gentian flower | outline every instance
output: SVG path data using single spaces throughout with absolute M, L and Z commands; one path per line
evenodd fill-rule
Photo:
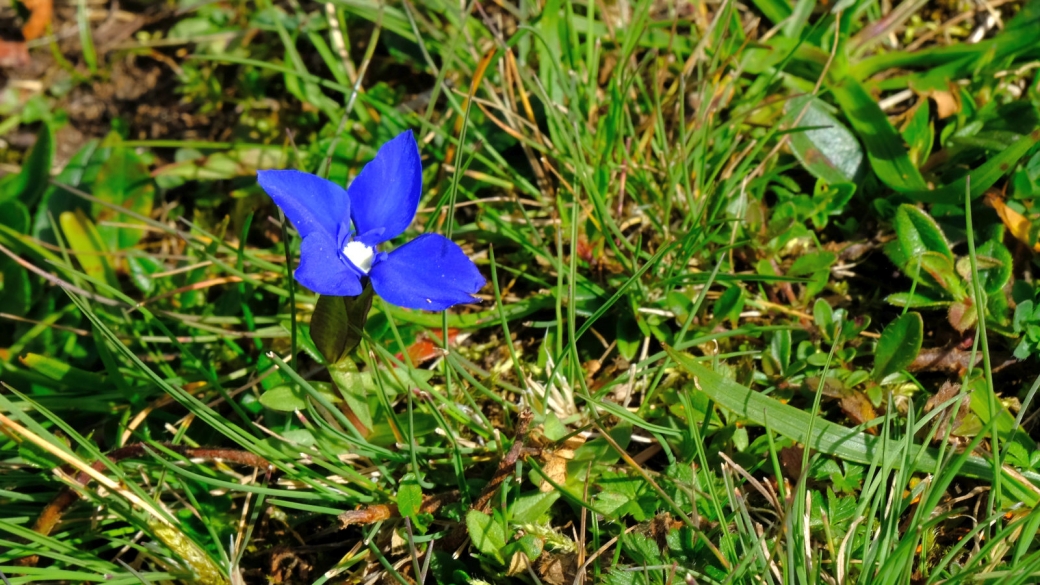
M 388 253 L 379 251 L 377 246 L 400 235 L 412 222 L 417 211 L 422 188 L 422 170 L 417 143 L 409 130 L 381 146 L 374 160 L 367 164 L 347 189 L 315 175 L 293 170 L 266 170 L 258 172 L 258 182 L 280 208 L 302 237 L 299 265 L 294 274 L 296 280 L 314 292 L 331 296 L 357 296 L 363 292 L 363 279 L 369 279 L 375 292 L 388 302 L 406 308 L 439 311 L 457 304 L 476 302 L 473 296 L 486 282 L 475 265 L 457 245 L 442 235 L 430 233 L 421 235 Z

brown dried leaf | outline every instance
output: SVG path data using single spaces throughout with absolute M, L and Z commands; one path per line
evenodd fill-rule
M 963 421 L 970 411 L 970 396 L 966 393 L 959 402 L 947 407 L 944 413 L 940 416 L 933 440 L 940 441 L 945 437 L 952 418 L 951 443 Z M 956 396 L 961 391 L 961 385 L 947 381 L 940 388 L 938 392 L 927 400 L 923 411 L 927 413 Z
M 14 68 L 27 66 L 30 62 L 27 46 L 24 42 L 7 41 L 0 40 L 0 67 L 10 67 Z
M 518 551 L 512 555 L 506 574 L 509 576 L 514 576 L 526 573 L 530 566 L 530 561 L 527 556 L 523 551 Z
M 843 412 L 854 422 L 858 425 L 877 418 L 877 414 L 870 400 L 863 392 L 856 390 L 847 390 L 845 395 L 840 399 L 839 404 Z M 873 434 L 878 433 L 874 427 L 866 429 L 866 432 Z
M 940 119 L 944 119 L 954 115 L 960 111 L 962 106 L 957 91 L 931 89 L 924 94 L 935 101 L 937 108 L 937 114 Z
M 545 459 L 545 466 L 541 468 L 545 471 L 545 475 L 557 485 L 562 485 L 567 483 L 567 461 L 574 458 L 574 452 L 567 449 L 562 449 L 557 451 L 545 451 L 542 455 Z M 546 493 L 555 489 L 549 482 L 542 478 L 542 482 L 538 487 L 539 491 Z
M 802 470 L 802 461 L 804 449 L 801 445 L 795 445 L 793 446 L 781 448 L 778 454 L 782 471 L 787 479 L 797 482 L 801 476 Z
M 545 583 L 552 585 L 562 585 L 573 582 L 577 567 L 577 556 L 573 553 L 557 554 L 544 551 L 538 559 L 536 567 L 536 571 L 540 579 Z

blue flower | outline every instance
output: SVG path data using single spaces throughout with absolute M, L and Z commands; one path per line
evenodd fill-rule
M 291 221 L 302 238 L 299 266 L 293 275 L 299 283 L 320 294 L 334 296 L 355 296 L 362 293 L 364 277 L 370 279 L 374 291 L 388 302 L 406 308 L 439 311 L 457 304 L 476 302 L 473 296 L 486 282 L 477 268 L 457 244 L 438 234 L 423 234 L 388 253 L 378 251 L 378 245 L 399 236 L 413 222 L 421 195 L 422 171 L 418 148 L 411 131 L 406 131 L 382 146 L 373 161 L 367 164 L 347 189 L 315 175 L 293 170 L 267 170 L 258 172 L 258 182 Z

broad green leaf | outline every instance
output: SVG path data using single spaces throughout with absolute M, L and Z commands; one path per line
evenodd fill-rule
M 791 7 L 789 2 L 778 0 L 752 0 L 752 2 L 762 13 L 762 14 L 774 24 L 780 24 L 790 17 L 791 13 Z
M 32 282 L 33 276 L 24 268 L 12 259 L 5 256 L 0 256 L 0 311 L 23 317 L 27 316 L 33 303 L 32 292 Z M 16 233 L 23 234 L 27 232 L 29 227 L 29 212 L 25 205 L 17 199 L 10 199 L 0 204 L 0 224 L 10 228 Z
M 828 251 L 819 251 L 802 255 L 793 262 L 787 273 L 790 276 L 802 276 L 815 273 L 820 271 L 829 270 L 837 258 L 835 253 Z
M 988 386 L 983 378 L 975 378 L 971 381 L 970 398 L 970 409 L 980 420 L 983 424 L 996 417 L 996 429 L 1001 439 L 1006 440 L 1013 439 L 1020 445 L 1030 451 L 1035 451 L 1037 447 L 1036 443 L 1024 432 L 1015 432 L 1015 418 Z M 995 413 L 991 410 L 993 405 L 998 409 Z
M 397 493 L 396 499 L 399 511 L 402 517 L 414 518 L 420 511 L 423 499 L 421 486 L 413 480 L 408 480 L 401 483 Z
M 306 410 L 306 400 L 301 393 L 294 391 L 293 387 L 289 385 L 280 385 L 264 392 L 260 397 L 260 402 L 269 409 L 281 412 L 291 412 L 299 410 Z
M 0 287 L 0 307 L 3 307 L 3 311 L 21 317 L 27 316 L 32 305 L 32 284 L 30 278 L 30 273 L 21 266 L 6 256 L 1 256 L 0 261 L 0 278 L 2 278 L 2 287 Z
M 615 328 L 615 336 L 617 340 L 618 349 L 622 357 L 629 361 L 634 360 L 638 352 L 643 340 L 643 335 L 632 312 L 627 311 L 625 307 L 620 308 L 621 314 L 616 321 Z
M 72 211 L 77 208 L 89 209 L 90 203 L 61 187 L 52 185 L 44 194 L 33 218 L 32 232 L 35 237 L 49 243 L 58 243 L 53 231 L 58 228 L 53 223 L 63 212 Z M 78 188 L 85 179 L 90 167 L 101 164 L 95 160 L 95 153 L 100 154 L 98 147 L 100 143 L 98 139 L 92 139 L 83 145 L 71 158 L 55 179 L 56 183 Z
M 790 141 L 791 150 L 806 169 L 816 177 L 831 184 L 854 183 L 861 179 L 865 168 L 862 148 L 856 137 L 828 111 L 828 106 L 817 98 L 807 95 L 790 100 L 785 107 L 786 114 L 785 118 L 791 125 L 804 110 L 797 127 L 790 130 Z
M 881 437 L 850 429 L 818 417 L 811 425 L 812 415 L 802 409 L 782 403 L 730 380 L 700 364 L 692 357 L 666 346 L 665 351 L 682 368 L 695 377 L 697 389 L 703 392 L 718 405 L 755 424 L 766 425 L 774 432 L 795 441 L 806 442 L 809 448 L 850 461 L 869 465 L 879 456 L 883 464 L 899 468 L 910 462 L 914 470 L 930 473 L 936 469 L 938 451 L 916 444 L 911 445 L 909 454 Z M 1002 483 L 1012 496 L 1032 506 L 1040 500 L 1037 488 L 1023 483 L 1021 477 L 1035 484 L 1040 482 L 1040 475 L 1032 472 L 1023 472 L 1013 475 L 1002 470 Z M 993 461 L 968 454 L 959 470 L 959 475 L 989 481 L 994 479 Z M 812 435 L 806 438 L 806 431 L 812 426 Z
M 814 302 L 813 311 L 814 322 L 826 339 L 831 340 L 833 331 L 835 327 L 834 311 L 828 303 L 822 299 L 818 299 Z
M 310 333 L 314 344 L 324 357 L 326 364 L 335 364 L 347 357 L 360 342 L 373 298 L 370 284 L 363 290 L 362 294 L 355 297 L 337 297 L 325 295 L 319 296 L 310 322 Z
M 54 380 L 73 386 L 100 389 L 108 383 L 104 376 L 72 366 L 63 360 L 34 353 L 28 353 L 18 359 L 23 365 L 31 370 Z
M 925 277 L 924 282 L 937 285 L 956 300 L 961 300 L 967 296 L 964 282 L 960 277 L 952 260 L 937 252 L 927 251 L 915 256 L 911 257 L 910 264 L 907 268 L 907 273 L 912 277 L 916 275 Z
M 543 539 L 532 534 L 525 534 L 504 548 L 504 557 L 512 559 L 514 555 L 522 553 L 526 556 L 528 560 L 538 559 L 544 548 L 544 543 Z
M 516 524 L 527 524 L 537 522 L 551 507 L 560 496 L 560 491 L 553 490 L 549 492 L 538 492 L 518 497 L 514 503 L 510 506 L 511 517 L 511 521 Z
M 745 301 L 742 288 L 738 285 L 733 285 L 725 290 L 715 303 L 713 310 L 713 320 L 718 321 L 729 319 L 734 325 L 744 307 Z
M 999 239 L 990 239 L 977 248 L 977 254 L 979 277 L 987 294 L 992 295 L 1002 294 L 1003 289 L 1011 280 L 1013 265 L 1013 259 L 1009 251 Z M 989 266 L 983 266 L 983 258 L 991 261 Z M 969 276 L 964 280 L 971 280 Z
M 870 376 L 875 382 L 879 382 L 889 375 L 901 371 L 915 359 L 921 348 L 923 340 L 923 321 L 919 313 L 910 312 L 901 316 L 885 327 L 877 344 L 875 352 L 875 362 Z
M 920 100 L 902 131 L 902 135 L 909 148 L 908 156 L 913 164 L 918 167 L 926 161 L 931 153 L 933 146 L 935 135 L 934 127 L 930 120 L 930 101 L 926 100 Z
M 940 253 L 953 261 L 954 256 L 949 244 L 937 222 L 929 215 L 917 207 L 907 204 L 903 204 L 897 209 L 894 220 L 894 228 L 903 254 L 908 261 L 929 251 Z
M 93 194 L 97 198 L 142 216 L 150 216 L 153 207 L 155 192 L 155 186 L 146 166 L 132 150 L 119 143 L 112 147 L 110 156 L 103 164 L 93 185 Z M 99 204 L 94 204 L 92 210 L 93 215 L 98 224 L 98 230 L 110 250 L 123 250 L 134 247 L 146 233 L 143 229 L 137 229 L 134 225 L 144 226 L 143 222 L 129 215 Z M 106 225 L 111 223 L 131 225 Z
M 502 550 L 506 544 L 506 538 L 504 528 L 495 518 L 478 510 L 470 510 L 466 516 L 466 526 L 472 542 L 478 551 L 504 564 Z
M 959 179 L 933 190 L 924 190 L 904 191 L 905 195 L 919 202 L 932 203 L 960 204 L 967 189 L 967 178 L 970 177 L 971 183 L 970 195 L 972 199 L 978 198 L 988 191 L 1002 177 L 1011 171 L 1025 155 L 1031 151 L 1040 141 L 1040 128 L 1030 131 L 997 155 L 987 157 L 986 162 Z
M 54 154 L 54 142 L 53 131 L 48 123 L 43 123 L 40 128 L 35 142 L 27 154 L 18 175 L 11 182 L 6 182 L 0 192 L 0 201 L 5 201 L 16 198 L 29 208 L 33 207 L 50 185 L 50 169 Z
M 0 204 L 0 223 L 9 227 L 13 230 L 21 234 L 27 233 L 29 228 L 29 211 L 25 204 L 17 200 L 9 200 Z
M 81 209 L 77 209 L 73 212 L 63 212 L 59 218 L 59 222 L 68 244 L 85 273 L 94 278 L 103 280 L 116 288 L 120 288 L 111 259 L 110 252 L 94 223 L 89 219 Z
M 901 137 L 892 126 L 885 114 L 877 103 L 856 79 L 848 75 L 843 75 L 838 79 L 831 81 L 831 90 L 842 111 L 849 120 L 853 128 L 865 145 L 871 166 L 881 181 L 891 188 L 901 192 L 927 190 L 927 184 L 917 168 L 910 159 Z

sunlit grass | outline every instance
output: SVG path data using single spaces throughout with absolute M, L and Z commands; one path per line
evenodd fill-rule
M 65 58 L 81 66 L 83 88 L 121 60 L 155 51 L 176 64 L 177 99 L 199 111 L 233 111 L 237 122 L 204 139 L 113 133 L 88 143 L 51 177 L 57 115 L 41 123 L 23 108 L 13 114 L 40 138 L 0 186 L 1 339 L 0 568 L 8 582 L 364 582 L 843 583 L 1030 582 L 1040 569 L 1037 465 L 1029 432 L 1033 379 L 1021 372 L 1001 373 L 997 360 L 1030 333 L 1012 306 L 1033 293 L 1028 255 L 1017 256 L 1000 220 L 978 197 L 987 190 L 1009 188 L 1017 210 L 1030 218 L 1038 135 L 1031 4 L 975 45 L 944 38 L 927 48 L 907 48 L 929 31 L 919 20 L 955 15 L 890 11 L 869 2 L 839 3 L 839 12 L 806 1 L 663 5 L 651 2 L 391 3 L 339 0 L 327 3 L 206 3 L 186 7 L 117 52 L 97 53 L 98 38 Z M 440 232 L 459 242 L 488 279 L 479 304 L 436 314 L 402 310 L 376 299 L 350 363 L 329 364 L 310 328 L 318 297 L 290 278 L 301 240 L 255 183 L 258 168 L 299 168 L 347 183 L 382 143 L 404 130 L 415 131 L 424 165 L 424 196 L 410 233 Z M 960 372 L 925 368 L 913 360 L 922 347 L 963 353 Z M 919 203 L 929 223 L 894 228 L 900 203 Z M 908 310 L 922 315 L 916 337 L 891 324 Z M 964 388 L 939 404 L 924 406 L 946 379 Z M 898 295 L 937 295 L 906 309 L 884 303 Z M 947 307 L 986 298 L 974 320 Z M 87 5 L 79 3 L 80 38 L 91 41 Z M 891 246 L 921 251 L 904 259 Z

